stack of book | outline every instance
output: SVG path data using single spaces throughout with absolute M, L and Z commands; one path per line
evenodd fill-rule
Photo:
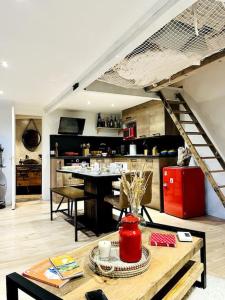
M 25 271 L 23 272 L 23 276 L 27 277 L 31 279 L 36 280 L 49 285 L 60 288 L 64 285 L 71 279 L 77 277 L 83 276 L 83 271 L 82 269 L 72 256 L 64 254 L 59 256 L 51 257 L 40 262 L 34 265 Z

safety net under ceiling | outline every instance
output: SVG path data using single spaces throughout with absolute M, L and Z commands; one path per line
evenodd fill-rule
M 200 0 L 184 11 L 137 47 L 120 62 L 105 73 L 98 80 L 127 88 L 138 88 L 148 86 L 167 78 L 191 65 L 199 65 L 201 60 L 206 57 L 225 48 L 225 0 Z

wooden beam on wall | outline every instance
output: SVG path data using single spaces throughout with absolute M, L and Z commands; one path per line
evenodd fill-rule
M 194 74 L 202 68 L 212 63 L 225 59 L 225 49 L 222 49 L 222 50 L 207 57 L 202 60 L 201 59 L 200 65 L 193 65 L 186 68 L 174 74 L 168 79 L 164 79 L 160 81 L 157 83 L 151 85 L 144 88 L 146 92 L 155 92 L 160 90 L 161 89 L 176 83 Z

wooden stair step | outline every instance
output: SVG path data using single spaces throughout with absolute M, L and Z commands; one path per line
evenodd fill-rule
M 199 158 L 203 159 L 216 159 L 220 157 L 221 156 L 204 156 Z
M 184 104 L 187 102 L 183 101 L 179 100 L 180 99 L 176 99 L 174 100 L 166 100 L 167 103 L 172 104 Z
M 174 110 L 173 113 L 176 114 L 192 114 L 192 112 L 188 110 Z
M 198 147 L 209 147 L 214 145 L 212 144 L 192 144 L 193 146 Z
M 188 135 L 206 135 L 205 132 L 184 132 Z
M 196 121 L 178 121 L 182 124 L 198 124 L 198 122 Z

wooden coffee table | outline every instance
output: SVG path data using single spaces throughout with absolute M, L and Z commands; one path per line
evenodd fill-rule
M 109 300 L 123 300 L 146 299 L 181 299 L 193 285 L 204 288 L 206 287 L 206 262 L 205 233 L 181 228 L 152 223 L 148 223 L 148 227 L 143 228 L 142 240 L 144 245 L 151 250 L 151 261 L 149 269 L 144 274 L 129 278 L 119 278 L 115 279 L 96 275 L 88 268 L 88 256 L 93 247 L 97 245 L 99 240 L 69 252 L 84 267 L 84 277 L 78 278 L 68 283 L 60 289 L 29 280 L 16 273 L 7 275 L 7 300 L 18 300 L 18 288 L 37 299 L 44 300 L 55 300 L 59 299 L 68 300 L 85 300 L 85 293 L 92 290 L 99 289 L 103 290 Z M 180 242 L 178 240 L 176 248 L 164 247 L 149 246 L 149 237 L 151 232 L 176 232 L 181 230 L 191 232 L 194 241 L 190 243 Z M 118 232 L 106 236 L 101 239 L 118 240 Z M 198 251 L 200 256 L 196 258 Z M 201 281 L 197 281 L 200 276 Z

